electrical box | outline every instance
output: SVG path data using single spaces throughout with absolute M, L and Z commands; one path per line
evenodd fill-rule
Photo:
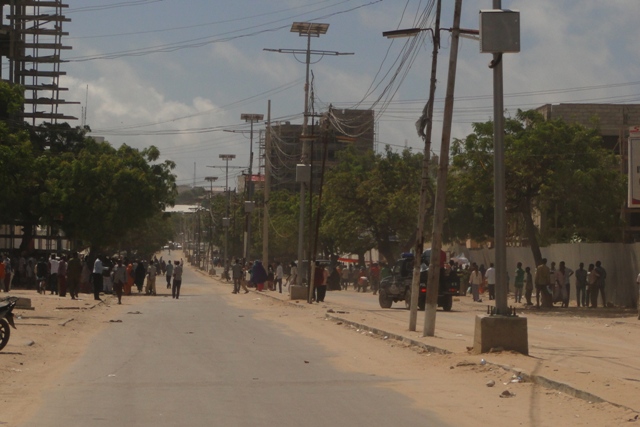
M 480 53 L 515 53 L 520 52 L 520 12 L 511 10 L 480 10 L 480 23 L 479 27 L 480 43 Z
M 222 223 L 223 227 L 229 227 L 230 225 L 230 218 L 224 217 L 226 218 L 222 218 Z
M 255 207 L 255 202 L 253 201 L 245 201 L 244 204 L 244 209 L 245 213 L 252 213 Z
M 310 182 L 311 172 L 311 166 L 306 164 L 297 164 L 296 167 L 296 182 L 301 183 L 308 183 Z

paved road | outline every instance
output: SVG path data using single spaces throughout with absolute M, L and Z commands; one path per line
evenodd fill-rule
M 383 386 L 387 380 L 381 372 L 373 376 L 336 371 L 328 362 L 331 352 L 302 337 L 294 337 L 268 322 L 255 320 L 251 311 L 228 306 L 220 295 L 230 290 L 186 269 L 184 277 L 184 294 L 178 301 L 165 297 L 129 299 L 143 302 L 131 308 L 141 313 L 120 315 L 121 323 L 111 324 L 93 340 L 86 352 L 43 397 L 41 408 L 25 426 L 49 427 L 90 426 L 338 426 L 422 425 L 443 426 L 434 416 L 415 409 L 409 399 Z

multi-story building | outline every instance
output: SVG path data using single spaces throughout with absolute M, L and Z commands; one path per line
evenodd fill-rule
M 359 153 L 374 149 L 375 134 L 374 129 L 374 110 L 345 110 L 332 110 L 331 115 L 325 114 L 316 122 L 309 124 L 307 140 L 311 147 L 311 161 L 313 173 L 312 177 L 314 190 L 319 187 L 325 144 L 327 149 L 327 155 L 325 168 L 329 169 L 338 162 L 337 153 L 348 145 L 353 145 Z M 302 125 L 285 122 L 279 122 L 271 126 L 271 149 L 269 155 L 271 167 L 271 190 L 286 190 L 295 191 L 300 187 L 296 180 L 296 166 L 301 160 L 303 142 L 301 138 L 302 130 Z M 327 133 L 322 129 L 328 129 Z
M 69 7 L 60 0 L 0 0 L 0 58 L 2 65 L 0 69 L 0 78 L 23 86 L 25 90 L 25 107 L 23 113 L 24 121 L 30 121 L 34 126 L 39 120 L 55 123 L 59 120 L 75 120 L 75 117 L 67 116 L 58 110 L 61 105 L 79 103 L 61 99 L 60 94 L 68 89 L 60 86 L 60 77 L 66 74 L 61 68 L 61 64 L 65 62 L 61 57 L 61 52 L 72 48 L 63 44 L 62 38 L 69 33 L 62 31 L 63 23 L 71 21 L 63 15 L 63 9 Z

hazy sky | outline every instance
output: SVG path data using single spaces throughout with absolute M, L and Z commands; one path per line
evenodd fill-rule
M 326 35 L 312 39 L 311 49 L 355 53 L 351 56 L 313 56 L 315 111 L 322 112 L 332 103 L 336 108 L 375 108 L 378 119 L 377 138 L 379 151 L 387 144 L 400 151 L 406 145 L 420 151 L 422 144 L 413 127 L 427 98 L 432 45 L 428 31 L 423 33 L 414 52 L 393 82 L 408 39 L 383 39 L 382 31 L 418 26 L 431 0 L 401 0 L 68 0 L 69 7 L 64 13 L 73 20 L 63 26 L 70 34 L 64 41 L 74 49 L 63 53 L 67 75 L 61 83 L 70 89 L 63 98 L 87 103 L 87 123 L 96 135 L 103 136 L 116 146 L 124 143 L 141 149 L 152 144 L 159 148 L 163 157 L 176 161 L 179 184 L 191 184 L 195 178 L 197 185 L 207 185 L 203 177 L 213 175 L 224 181 L 224 170 L 206 167 L 220 165 L 219 154 L 237 154 L 232 166 L 247 167 L 249 151 L 249 135 L 223 131 L 249 129 L 240 117 L 243 112 L 267 114 L 267 102 L 270 98 L 272 119 L 301 123 L 304 104 L 304 56 L 267 52 L 263 48 L 306 49 L 306 40 L 289 31 L 294 21 L 311 21 L 331 24 Z M 521 11 L 522 53 L 504 55 L 506 114 L 548 103 L 573 102 L 636 103 L 640 97 L 638 52 L 640 4 L 637 0 L 563 0 L 503 1 L 502 7 Z M 471 130 L 471 123 L 490 119 L 492 114 L 490 55 L 480 54 L 477 41 L 462 38 L 459 56 L 453 138 L 464 138 Z M 434 152 L 439 153 L 441 121 L 450 43 L 449 32 L 442 32 L 434 133 Z M 462 27 L 478 29 L 478 10 L 491 8 L 492 0 L 463 0 Z M 443 0 L 442 27 L 452 26 L 453 0 Z M 81 106 L 69 106 L 64 112 L 81 117 Z

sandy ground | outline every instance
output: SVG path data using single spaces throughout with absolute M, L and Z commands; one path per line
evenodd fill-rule
M 530 373 L 540 372 L 549 377 L 571 380 L 574 388 L 588 390 L 596 395 L 617 394 L 625 397 L 624 402 L 636 402 L 635 406 L 640 406 L 640 394 L 635 383 L 629 384 L 598 371 L 600 365 L 580 359 L 578 368 L 571 368 L 571 356 L 553 356 L 553 347 L 562 347 L 562 337 L 551 337 L 548 345 L 536 344 L 537 352 L 545 353 L 529 357 L 505 352 L 483 356 L 471 355 L 463 349 L 447 355 L 430 353 L 401 342 L 376 336 L 346 322 L 326 320 L 327 310 L 342 311 L 345 318 L 379 327 L 387 327 L 417 339 L 419 334 L 409 334 L 404 323 L 366 309 L 349 307 L 330 301 L 322 305 L 290 302 L 275 293 L 230 295 L 230 285 L 213 280 L 210 292 L 220 295 L 231 304 L 253 310 L 257 319 L 270 322 L 287 333 L 308 337 L 323 345 L 332 355 L 330 361 L 336 368 L 349 372 L 359 372 L 380 378 L 379 387 L 387 387 L 408 397 L 417 407 L 434 412 L 454 426 L 474 426 L 490 423 L 494 426 L 616 426 L 640 423 L 633 405 L 616 405 L 604 402 L 592 402 L 587 399 L 572 397 L 562 391 L 527 382 L 512 382 L 514 374 L 519 368 Z M 18 331 L 13 330 L 10 343 L 0 354 L 0 380 L 3 385 L 0 395 L 0 425 L 16 426 L 37 408 L 42 394 L 48 392 L 65 369 L 80 356 L 89 343 L 90 338 L 118 317 L 136 309 L 135 303 L 150 297 L 134 296 L 122 306 L 115 305 L 112 298 L 106 298 L 104 303 L 95 304 L 88 294 L 80 302 L 48 295 L 41 296 L 32 291 L 15 291 L 13 295 L 31 297 L 35 311 L 16 310 Z M 639 329 L 626 317 L 613 319 L 620 324 L 612 328 L 599 325 L 609 320 L 560 318 L 551 316 L 541 320 L 543 331 L 563 327 L 590 328 L 611 336 L 621 334 L 633 349 Z M 442 347 L 465 348 L 454 328 L 431 340 Z M 607 358 L 604 353 L 591 359 Z M 481 365 L 480 358 L 485 358 L 488 363 Z M 581 349 L 572 349 L 577 356 Z

